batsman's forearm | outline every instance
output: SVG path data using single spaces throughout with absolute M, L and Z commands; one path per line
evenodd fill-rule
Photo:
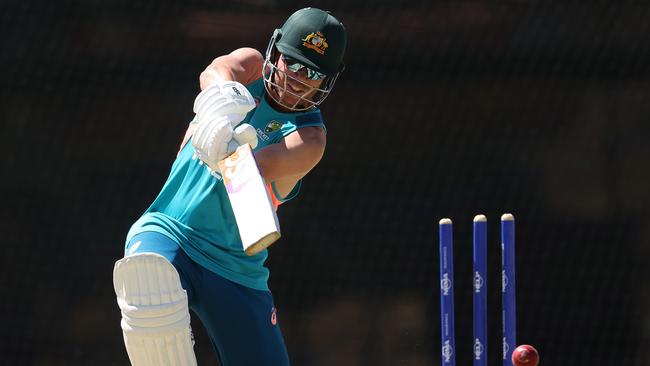
M 200 76 L 200 86 L 201 90 L 205 89 L 218 81 L 235 81 L 234 76 L 230 73 L 224 68 L 214 63 L 219 59 L 217 59 L 203 71 Z
M 314 166 L 309 163 L 303 162 L 297 154 L 292 154 L 288 148 L 282 144 L 272 144 L 260 150 L 255 153 L 256 161 L 260 172 L 267 182 L 271 182 L 290 178 L 301 177 L 307 174 Z
M 220 79 L 224 81 L 236 81 L 245 85 L 258 79 L 262 76 L 262 67 L 264 59 L 260 52 L 252 48 L 243 47 L 233 51 L 229 54 L 217 57 L 212 62 L 203 72 L 200 76 L 200 86 L 202 90 L 208 87 Z
M 193 124 L 190 124 L 184 136 L 178 152 L 177 155 L 178 156 L 183 148 L 187 143 L 191 137 L 197 125 L 195 123 L 191 123 Z
M 323 130 L 319 127 L 305 127 L 291 133 L 278 143 L 269 145 L 255 153 L 256 160 L 264 178 L 268 181 L 274 181 L 304 176 L 312 169 L 313 169 L 323 156 L 325 145 L 325 136 Z

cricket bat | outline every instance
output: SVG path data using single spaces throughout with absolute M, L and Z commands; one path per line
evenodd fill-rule
M 266 186 L 265 182 L 259 171 L 251 146 L 246 143 L 237 148 L 235 152 L 218 163 L 222 175 L 224 184 L 233 210 L 245 253 L 250 256 L 258 253 L 272 244 L 281 236 L 279 223 L 275 208 Z

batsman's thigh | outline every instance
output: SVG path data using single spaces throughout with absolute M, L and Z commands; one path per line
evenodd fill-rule
M 223 366 L 253 365 L 260 366 L 281 366 L 290 365 L 285 343 L 280 329 L 278 315 L 270 292 L 251 289 L 225 279 L 211 272 L 206 272 L 202 284 L 202 289 L 192 309 L 200 318 L 208 333 L 219 356 Z
M 121 323 L 125 345 L 132 365 L 139 366 L 170 365 L 197 365 L 193 349 L 187 293 L 183 288 L 176 268 L 162 255 L 151 252 L 143 252 L 130 255 L 116 262 L 113 274 L 114 288 L 122 315 Z

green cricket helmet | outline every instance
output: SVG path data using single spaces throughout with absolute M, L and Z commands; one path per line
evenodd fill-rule
M 275 30 L 267 48 L 263 72 L 265 88 L 269 91 L 273 90 L 291 94 L 298 98 L 297 102 L 292 105 L 288 105 L 276 97 L 276 93 L 268 93 L 277 103 L 291 110 L 296 111 L 306 110 L 318 106 L 327 96 L 331 90 L 339 74 L 344 68 L 343 58 L 346 45 L 346 32 L 342 23 L 328 12 L 312 7 L 299 10 L 292 14 L 285 22 L 281 28 Z M 280 54 L 297 63 L 310 69 L 309 73 L 319 79 L 324 78 L 319 88 L 314 88 L 298 80 L 285 71 L 278 69 L 277 64 Z M 287 78 L 291 78 L 295 82 L 299 83 L 306 87 L 306 91 L 300 95 L 287 89 Z M 279 85 L 274 79 L 275 72 L 285 74 L 283 85 Z M 315 91 L 312 97 L 304 97 Z

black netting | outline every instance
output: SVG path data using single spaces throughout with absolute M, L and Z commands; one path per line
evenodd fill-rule
M 294 365 L 440 365 L 437 224 L 442 216 L 455 219 L 457 364 L 471 363 L 471 218 L 484 212 L 490 221 L 490 360 L 496 366 L 500 352 L 498 216 L 507 211 L 517 217 L 518 341 L 533 344 L 542 352 L 542 365 L 646 365 L 650 354 L 649 189 L 650 138 L 650 3 L 640 1 L 578 2 L 518 1 L 328 1 L 317 3 L 342 19 L 349 33 L 346 69 L 322 109 L 329 130 L 326 157 L 306 179 L 299 197 L 279 210 L 284 238 L 270 249 L 271 284 L 291 358 Z M 126 230 L 156 196 L 167 175 L 189 120 L 201 70 L 215 57 L 245 45 L 263 51 L 273 31 L 301 2 L 256 0 L 228 3 L 203 1 L 35 1 L 0 1 L 0 120 L 4 205 L 0 213 L 1 365 L 127 365 L 111 278 L 113 262 L 121 256 Z M 196 322 L 197 354 L 202 365 L 216 362 L 203 328 Z

